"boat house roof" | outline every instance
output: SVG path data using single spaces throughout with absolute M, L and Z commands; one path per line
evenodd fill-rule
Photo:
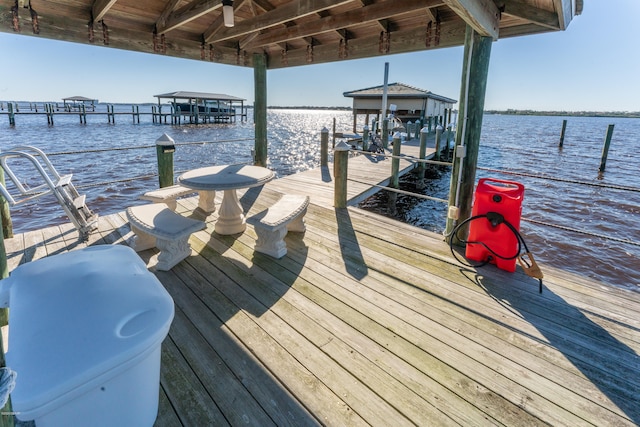
M 582 12 L 583 0 L 261 0 L 237 0 L 233 2 L 235 25 L 228 28 L 223 24 L 222 0 L 49 0 L 29 3 L 29 8 L 4 9 L 9 18 L 0 20 L 0 31 L 99 46 L 234 65 L 253 67 L 253 54 L 266 54 L 269 69 L 380 56 L 464 45 L 466 25 L 470 26 L 481 36 L 498 39 L 565 30 L 575 16 Z
M 387 94 L 389 98 L 404 99 L 432 99 L 443 102 L 453 104 L 457 102 L 456 100 L 439 95 L 436 94 L 430 91 L 411 86 L 401 83 L 392 83 L 387 85 Z M 342 93 L 345 97 L 360 98 L 381 99 L 383 95 L 384 87 L 384 85 L 377 86 L 351 91 Z
M 81 96 L 74 96 L 70 97 L 63 98 L 62 97 L 63 101 L 83 102 L 98 102 L 98 100 Z
M 225 101 L 235 101 L 240 102 L 245 101 L 245 99 L 229 95 L 224 94 L 210 93 L 199 92 L 181 91 L 177 91 L 164 94 L 154 95 L 158 100 L 166 98 L 167 99 L 176 99 L 193 100 L 193 99 L 209 101 L 218 101 L 216 100 Z

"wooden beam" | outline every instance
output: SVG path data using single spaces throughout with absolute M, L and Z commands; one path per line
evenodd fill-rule
M 241 21 L 232 28 L 226 28 L 221 31 L 214 37 L 210 39 L 204 38 L 207 43 L 215 43 L 234 38 L 275 26 L 334 7 L 351 2 L 353 0 L 296 0 L 282 6 L 260 15 L 254 18 Z
M 164 34 L 185 24 L 195 19 L 212 11 L 222 7 L 221 0 L 196 0 L 170 14 L 164 25 L 157 25 L 156 28 L 158 34 Z
M 499 24 L 500 12 L 495 4 L 492 0 L 443 0 L 447 5 L 479 34 L 486 37 L 492 37 L 494 41 L 498 39 L 499 31 Z
M 255 134 L 254 151 L 255 155 L 254 160 L 254 165 L 266 167 L 268 158 L 267 148 L 268 144 L 267 135 L 267 79 L 266 75 L 267 71 L 266 58 L 264 54 L 253 54 L 254 74 L 254 87 L 255 95 L 254 112 Z
M 458 224 L 471 216 L 471 212 L 483 115 L 489 64 L 492 42 L 492 38 L 479 35 L 471 26 L 467 25 L 465 40 L 465 45 L 459 109 L 458 128 L 456 132 L 456 147 L 464 144 L 466 155 L 462 158 L 455 156 L 451 176 L 449 206 L 456 206 L 456 201 L 459 211 Z M 447 218 L 446 235 L 450 234 L 455 226 L 454 218 Z M 459 232 L 460 236 L 467 236 L 468 224 Z M 454 243 L 458 243 L 454 237 L 449 237 L 454 239 Z M 458 184 L 458 177 L 462 178 Z
M 167 2 L 167 3 L 163 11 L 160 16 L 156 21 L 155 28 L 162 27 L 166 27 L 166 22 L 173 11 L 174 11 L 181 0 L 171 0 Z
M 274 29 L 257 37 L 247 48 L 254 48 L 301 38 L 312 36 L 323 33 L 332 32 L 347 27 L 353 22 L 365 23 L 383 20 L 391 17 L 400 13 L 410 13 L 422 9 L 426 9 L 438 4 L 442 4 L 442 0 L 388 0 L 383 2 L 374 4 L 351 10 L 339 15 L 329 16 L 304 24 L 289 28 Z
M 92 18 L 95 23 L 103 19 L 105 15 L 108 11 L 118 0 L 96 0 L 92 7 Z
M 506 0 L 504 3 L 504 8 L 503 13 L 513 16 L 547 27 L 551 29 L 558 30 L 560 27 L 558 16 L 552 12 L 530 6 L 530 5 L 519 0 Z
M 458 46 L 464 41 L 466 24 L 460 20 L 455 20 L 441 23 L 441 33 L 440 42 L 437 46 L 425 47 L 425 32 L 424 28 L 397 31 L 392 34 L 389 54 L 403 53 Z M 313 50 L 313 63 L 323 63 L 354 59 L 378 57 L 383 56 L 379 48 L 379 34 L 370 37 L 350 39 L 348 45 L 347 58 L 339 58 L 337 43 L 329 43 L 321 45 L 314 43 Z M 269 70 L 279 68 L 304 65 L 309 65 L 307 58 L 307 47 L 289 50 L 287 54 L 287 64 L 283 63 L 279 52 L 269 55 L 268 66 Z

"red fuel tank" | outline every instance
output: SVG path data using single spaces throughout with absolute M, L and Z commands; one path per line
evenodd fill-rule
M 507 260 L 497 257 L 490 252 L 487 247 L 500 256 L 507 258 L 517 255 L 518 239 L 514 232 L 506 225 L 502 223 L 495 226 L 486 218 L 480 218 L 470 222 L 465 255 L 468 259 L 478 261 L 485 261 L 491 257 L 490 262 L 494 264 L 499 268 L 514 273 L 516 261 L 515 257 Z M 524 185 L 516 182 L 489 178 L 481 178 L 477 184 L 472 211 L 472 216 L 483 215 L 489 212 L 496 212 L 503 216 L 505 221 L 510 223 L 519 232 L 524 189 Z M 481 242 L 482 244 L 468 242 Z

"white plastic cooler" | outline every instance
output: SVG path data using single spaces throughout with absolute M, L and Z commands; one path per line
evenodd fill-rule
M 35 420 L 38 427 L 57 426 L 152 426 L 157 416 L 158 405 L 161 343 L 167 335 L 174 313 L 173 299 L 132 249 L 121 245 L 105 245 L 92 247 L 49 257 L 19 266 L 8 278 L 0 281 L 0 302 L 10 306 L 8 351 L 6 357 L 7 366 L 17 373 L 16 385 L 11 397 L 14 411 L 19 420 Z

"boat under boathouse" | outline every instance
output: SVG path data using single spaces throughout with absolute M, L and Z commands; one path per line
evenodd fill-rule
M 71 97 L 63 98 L 64 110 L 68 112 L 75 111 L 79 111 L 83 109 L 88 110 L 95 111 L 95 106 L 98 102 L 98 100 L 82 96 L 73 96 Z
M 394 115 L 404 122 L 420 120 L 426 124 L 441 124 L 445 125 L 451 121 L 451 113 L 456 100 L 422 89 L 402 83 L 392 83 L 387 85 L 386 92 L 387 98 L 385 115 L 391 112 L 389 106 L 395 105 Z M 374 116 L 379 123 L 380 115 L 385 89 L 384 85 L 344 92 L 342 96 L 353 98 L 353 130 L 357 132 L 358 116 L 366 115 L 364 124 L 368 124 L 370 115 Z
M 159 109 L 161 109 L 163 100 L 168 100 L 172 110 L 172 122 L 177 123 L 183 119 L 195 124 L 204 123 L 226 123 L 235 122 L 238 115 L 241 120 L 246 120 L 247 116 L 244 104 L 245 99 L 225 94 L 182 91 L 177 91 L 164 94 L 154 95 L 158 100 Z

